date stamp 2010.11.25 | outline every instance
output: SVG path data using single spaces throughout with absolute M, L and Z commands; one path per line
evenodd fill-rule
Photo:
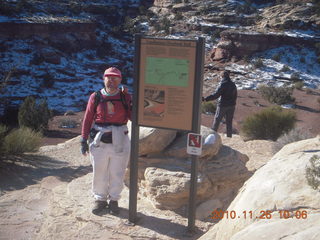
M 291 218 L 300 219 L 307 219 L 308 215 L 307 211 L 305 210 L 297 210 L 293 211 L 285 210 L 279 210 L 275 211 L 267 210 L 253 211 L 249 210 L 249 211 L 245 210 L 241 212 L 237 212 L 233 210 L 229 211 L 217 210 L 211 211 L 210 218 L 213 219 L 217 220 L 224 219 L 241 219 L 239 218 L 246 219 L 271 219 L 274 217 L 278 217 L 281 219 L 287 219 Z

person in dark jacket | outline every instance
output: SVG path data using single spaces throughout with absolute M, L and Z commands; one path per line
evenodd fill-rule
M 214 131 L 218 131 L 219 125 L 223 117 L 225 117 L 226 121 L 227 131 L 227 137 L 232 137 L 232 122 L 235 110 L 236 101 L 237 97 L 237 89 L 235 83 L 231 81 L 229 74 L 229 71 L 224 71 L 222 74 L 222 79 L 219 86 L 213 94 L 208 96 L 205 98 L 203 98 L 203 101 L 209 101 L 214 100 L 218 98 L 220 98 L 218 103 L 216 112 L 212 128 Z

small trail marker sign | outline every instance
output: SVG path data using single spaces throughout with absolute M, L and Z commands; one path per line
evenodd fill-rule
M 192 133 L 188 133 L 187 142 L 187 153 L 193 155 L 201 155 L 202 151 L 202 136 L 199 134 Z

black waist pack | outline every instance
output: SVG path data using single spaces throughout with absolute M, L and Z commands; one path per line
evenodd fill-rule
M 100 141 L 104 143 L 112 143 L 112 132 L 105 132 L 107 133 L 103 133 L 101 137 Z M 90 131 L 90 139 L 92 140 L 94 139 L 96 135 L 99 131 L 93 128 Z
M 110 132 L 106 132 L 108 133 L 103 133 L 103 135 L 101 137 L 100 141 L 104 143 L 108 143 L 106 144 L 112 143 L 112 133 Z

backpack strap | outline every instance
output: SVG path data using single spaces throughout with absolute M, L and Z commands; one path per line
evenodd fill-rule
M 126 99 L 125 94 L 121 89 L 120 91 L 120 99 L 126 111 L 128 111 L 128 105 Z
M 100 103 L 101 98 L 101 94 L 100 90 L 95 92 L 94 105 L 94 111 L 96 114 L 98 104 Z
M 100 102 L 102 97 L 101 94 L 100 90 L 95 92 L 94 105 L 94 112 L 96 113 L 97 109 L 97 105 L 98 106 Z M 120 91 L 120 100 L 126 111 L 128 111 L 129 106 L 128 105 L 127 101 L 126 100 L 125 94 L 121 89 Z M 114 100 L 109 100 L 112 101 L 116 101 Z

